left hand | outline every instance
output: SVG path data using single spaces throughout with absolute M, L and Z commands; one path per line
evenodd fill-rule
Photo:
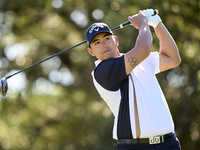
M 154 14 L 154 10 L 152 9 L 147 9 L 142 11 L 146 16 L 148 20 L 148 24 L 153 27 L 156 28 L 158 24 L 162 21 L 160 17 L 156 14 L 155 16 Z

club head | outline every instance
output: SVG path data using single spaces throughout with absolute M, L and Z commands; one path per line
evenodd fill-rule
M 0 81 L 0 93 L 2 97 L 5 97 L 7 93 L 8 87 L 8 86 L 7 82 L 5 78 L 2 78 Z

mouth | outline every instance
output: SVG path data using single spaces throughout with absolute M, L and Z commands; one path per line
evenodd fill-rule
M 110 51 L 111 50 L 107 50 L 103 51 L 103 53 L 104 54 Z

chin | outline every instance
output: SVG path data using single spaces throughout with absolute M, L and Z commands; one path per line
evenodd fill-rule
M 116 57 L 110 56 L 105 58 L 105 59 L 109 59 L 114 58 Z

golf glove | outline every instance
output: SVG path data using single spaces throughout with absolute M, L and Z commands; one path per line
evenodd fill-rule
M 160 22 L 162 21 L 160 17 L 156 14 L 155 16 L 154 14 L 154 10 L 152 9 L 145 9 L 147 10 L 143 10 L 143 12 L 146 16 L 148 20 L 148 25 L 152 26 L 152 27 L 156 28 L 156 27 L 159 23 Z

